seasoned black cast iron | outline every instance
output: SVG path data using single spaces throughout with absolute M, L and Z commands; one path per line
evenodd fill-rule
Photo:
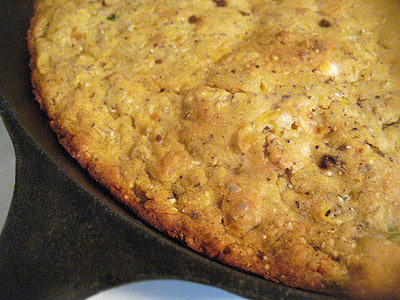
M 32 12 L 32 0 L 5 0 L 0 2 L 0 112 L 14 144 L 16 155 L 16 181 L 14 194 L 8 218 L 0 238 L 0 300 L 47 299 L 77 300 L 86 298 L 100 291 L 126 283 L 148 279 L 182 279 L 216 286 L 248 298 L 263 299 L 333 299 L 315 293 L 289 288 L 231 268 L 197 254 L 178 242 L 167 237 L 139 220 L 115 201 L 76 164 L 58 143 L 53 132 L 49 129 L 47 120 L 35 102 L 31 92 L 29 62 L 26 41 L 26 33 Z

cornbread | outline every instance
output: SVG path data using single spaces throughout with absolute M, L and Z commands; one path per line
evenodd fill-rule
M 41 107 L 47 114 L 60 142 L 89 173 L 130 209 L 154 227 L 185 243 L 191 248 L 221 262 L 290 286 L 331 294 L 380 299 L 400 299 L 400 38 L 400 2 L 393 0 L 334 1 L 246 0 L 139 1 L 109 0 L 37 0 L 28 36 L 34 93 Z

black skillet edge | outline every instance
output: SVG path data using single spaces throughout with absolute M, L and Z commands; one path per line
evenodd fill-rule
M 26 33 L 32 8 L 32 1 L 19 0 L 9 1 L 0 2 L 0 36 L 2 40 L 0 47 L 0 113 L 13 141 L 16 155 L 16 177 L 14 194 L 6 224 L 0 236 L 0 300 L 51 299 L 73 300 L 84 299 L 100 291 L 126 283 L 149 279 L 181 279 L 213 285 L 245 297 L 256 299 L 333 299 L 316 293 L 289 288 L 225 266 L 196 253 L 147 226 L 120 207 L 86 176 L 87 174 L 71 160 L 56 142 L 33 98 L 29 81 L 28 54 L 26 48 Z

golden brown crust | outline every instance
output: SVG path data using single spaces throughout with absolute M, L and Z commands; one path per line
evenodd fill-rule
M 362 3 L 347 1 L 290 1 L 232 0 L 219 7 L 214 0 L 179 3 L 147 0 L 139 2 L 116 0 L 94 1 L 63 1 L 37 0 L 28 36 L 34 93 L 41 107 L 48 115 L 61 143 L 82 166 L 115 196 L 153 226 L 186 243 L 191 248 L 233 266 L 291 286 L 337 294 L 400 298 L 399 226 L 400 222 L 400 153 L 399 42 L 391 37 L 400 32 L 398 2 L 366 0 Z

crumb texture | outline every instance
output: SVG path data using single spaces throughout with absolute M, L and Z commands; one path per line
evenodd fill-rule
M 400 299 L 400 39 L 393 38 L 400 35 L 400 2 L 392 0 L 334 1 L 247 0 L 141 1 L 106 0 L 37 0 L 28 36 L 34 91 L 41 108 L 47 113 L 61 142 L 74 158 L 119 199 L 152 225 L 183 241 L 193 249 L 225 263 L 291 286 L 329 293 L 391 299 Z

